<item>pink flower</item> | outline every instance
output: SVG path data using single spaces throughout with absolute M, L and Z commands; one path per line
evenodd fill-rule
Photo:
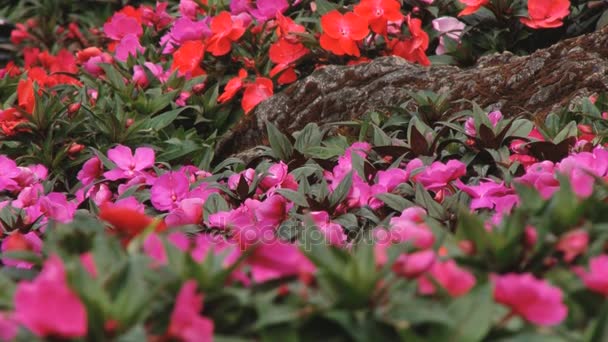
M 426 167 L 424 171 L 418 174 L 413 177 L 415 181 L 423 185 L 424 188 L 431 191 L 440 191 L 447 187 L 451 181 L 458 179 L 466 174 L 466 165 L 458 160 L 451 160 L 446 163 L 439 162 L 435 162 Z
M 555 176 L 555 165 L 550 161 L 544 161 L 531 165 L 526 171 L 525 175 L 514 179 L 517 182 L 531 186 L 538 190 L 543 199 L 547 199 L 551 197 L 554 192 L 558 190 L 560 185 Z
M 391 192 L 399 185 L 406 182 L 409 178 L 409 174 L 407 171 L 397 168 L 392 168 L 385 171 L 379 171 L 377 174 L 377 180 L 376 184 L 383 186 L 386 190 L 386 192 Z
M 77 178 L 84 186 L 88 185 L 92 183 L 103 175 L 103 166 L 99 158 L 95 156 L 90 159 L 84 163 L 82 169 L 77 173 Z
M 311 212 L 310 214 L 314 222 L 329 243 L 336 246 L 342 246 L 347 242 L 347 237 L 343 229 L 339 224 L 331 222 L 330 218 L 328 213 L 324 211 L 318 211 L 316 212 Z
M 135 18 L 126 15 L 122 13 L 117 13 L 112 16 L 109 21 L 105 23 L 103 28 L 105 33 L 107 37 L 116 41 L 119 41 L 129 34 L 134 34 L 137 38 L 143 34 L 143 30 L 141 26 Z
M 528 321 L 534 324 L 548 326 L 559 324 L 567 316 L 568 310 L 562 301 L 562 291 L 558 288 L 550 285 L 547 281 L 538 279 L 530 274 L 512 274 L 492 276 L 492 281 L 495 285 L 494 290 L 494 297 L 496 301 L 510 308 L 515 314 L 519 315 Z
M 589 239 L 588 233 L 582 229 L 577 229 L 567 233 L 561 237 L 556 246 L 556 249 L 564 254 L 564 260 L 567 262 L 572 262 L 575 258 L 583 253 L 587 250 Z
M 12 191 L 18 189 L 17 182 L 13 179 L 18 176 L 20 172 L 15 162 L 11 159 L 3 155 L 0 155 L 0 191 L 7 190 Z
M 197 224 L 202 221 L 204 200 L 200 198 L 188 198 L 180 201 L 176 208 L 171 211 L 165 218 L 166 224 L 170 227 L 174 227 L 181 226 L 189 224 Z
M 203 308 L 203 296 L 196 293 L 196 282 L 192 279 L 183 284 L 177 296 L 171 317 L 168 332 L 170 336 L 186 342 L 211 342 L 213 338 L 214 325 L 212 320 L 200 315 Z
M 272 19 L 276 17 L 277 12 L 282 13 L 290 6 L 286 0 L 256 0 L 256 9 L 250 11 L 251 15 L 255 18 L 260 22 L 263 22 Z
M 22 234 L 17 231 L 6 237 L 2 240 L 1 248 L 2 252 L 19 251 L 31 251 L 40 255 L 43 246 L 43 242 L 35 232 L 29 232 L 25 234 Z M 33 266 L 32 263 L 25 261 L 6 258 L 2 258 L 2 263 L 6 266 L 29 269 Z
M 138 148 L 135 150 L 135 154 L 133 155 L 130 148 L 119 144 L 118 146 L 108 151 L 108 158 L 118 166 L 114 169 L 104 173 L 104 177 L 113 181 L 120 179 L 130 179 L 142 173 L 142 171 L 154 165 L 155 154 L 153 149 L 144 147 Z
M 144 67 L 150 71 L 161 83 L 165 83 L 168 79 L 170 75 L 169 71 L 164 71 L 164 70 L 161 64 L 156 64 L 149 62 L 145 62 L 143 67 L 139 65 L 135 65 L 134 68 L 133 81 L 138 85 L 142 87 L 146 87 L 148 85 L 149 81 L 145 72 Z
M 432 23 L 433 28 L 440 33 L 439 41 L 439 45 L 436 49 L 436 54 L 441 55 L 446 52 L 445 47 L 445 36 L 457 42 L 460 42 L 460 38 L 466 25 L 457 19 L 453 17 L 441 17 L 433 20 Z
M 12 315 L 6 312 L 0 312 L 0 341 L 13 341 L 17 335 L 19 328 L 17 322 L 13 319 Z
M 431 268 L 436 259 L 435 252 L 432 250 L 423 250 L 425 251 L 420 251 L 409 254 L 403 254 L 398 257 L 392 267 L 393 272 L 401 276 L 408 278 L 416 278 Z
M 266 176 L 263 177 L 260 182 L 259 185 L 262 189 L 267 191 L 273 187 L 284 188 L 295 190 L 297 191 L 298 185 L 293 176 L 288 173 L 288 168 L 286 164 L 281 161 L 279 163 L 271 165 L 268 170 Z
M 470 208 L 474 210 L 483 208 L 494 209 L 500 212 L 508 211 L 512 208 L 508 206 L 507 207 L 501 206 L 505 197 L 514 197 L 512 201 L 516 202 L 518 198 L 513 189 L 507 187 L 502 183 L 497 183 L 493 181 L 484 181 L 475 186 L 467 186 L 458 179 L 456 182 L 457 187 L 472 197 Z
M 436 292 L 435 285 L 427 277 L 431 277 L 448 292 L 449 296 L 456 297 L 461 296 L 469 292 L 471 288 L 475 285 L 476 281 L 475 277 L 469 272 L 461 268 L 452 259 L 444 262 L 435 262 L 429 272 L 418 279 L 419 289 L 419 293 L 426 295 L 433 294 Z
M 162 211 L 166 211 L 177 207 L 178 203 L 188 195 L 189 189 L 189 182 L 187 177 L 184 173 L 178 172 L 167 172 L 155 180 L 154 184 L 150 190 L 150 198 L 152 203 L 155 208 Z
M 179 5 L 179 11 L 183 17 L 186 17 L 193 20 L 196 19 L 197 12 L 200 8 L 198 4 L 193 0 L 180 0 Z
M 435 239 L 433 232 L 422 222 L 415 222 L 408 217 L 408 211 L 415 207 L 406 209 L 400 217 L 394 217 L 390 219 L 391 230 L 389 231 L 391 239 L 394 243 L 401 243 L 410 241 L 418 248 L 424 249 L 431 248 L 434 243 Z
M 272 280 L 290 276 L 310 274 L 314 273 L 315 269 L 314 265 L 302 254 L 296 245 L 278 240 L 276 242 L 257 246 L 251 256 L 247 259 L 247 263 L 251 266 L 252 279 L 257 283 L 261 283 Z
M 182 17 L 175 21 L 170 31 L 161 38 L 160 42 L 161 46 L 164 46 L 163 50 L 163 54 L 169 54 L 174 52 L 176 46 L 180 46 L 184 43 L 191 40 L 202 40 L 202 39 L 210 36 L 212 32 L 209 25 L 211 18 L 210 16 L 202 20 L 195 21 L 187 17 Z
M 592 291 L 600 294 L 608 298 L 608 255 L 603 254 L 596 257 L 590 259 L 589 266 L 589 272 L 581 271 L 579 275 L 582 279 L 585 285 Z
M 132 34 L 128 34 L 120 40 L 119 44 L 116 47 L 115 53 L 116 59 L 123 62 L 127 61 L 127 60 L 130 55 L 134 57 L 139 53 L 145 53 L 145 48 L 140 44 L 139 39 L 136 35 Z
M 465 127 L 465 132 L 468 136 L 472 137 L 476 137 L 477 134 L 476 131 L 475 121 L 473 117 L 469 117 L 465 122 L 464 129 Z M 493 111 L 488 114 L 488 117 L 493 127 L 496 127 L 497 125 L 503 117 L 501 112 L 499 111 Z
M 50 337 L 75 338 L 84 337 L 87 332 L 87 314 L 84 306 L 74 291 L 70 289 L 66 279 L 65 269 L 61 260 L 56 256 L 51 256 L 44 264 L 43 270 L 32 282 L 22 281 L 18 284 L 14 297 L 15 309 L 15 320 L 40 337 Z
M 593 175 L 601 178 L 607 175 L 608 171 L 608 151 L 601 147 L 597 147 L 591 152 L 583 152 L 572 155 L 564 159 L 558 164 L 557 169 L 568 176 L 574 191 L 579 197 L 584 198 L 591 196 L 593 192 L 593 186 L 595 182 Z

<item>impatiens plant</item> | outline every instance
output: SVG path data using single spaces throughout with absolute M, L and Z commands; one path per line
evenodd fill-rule
M 469 65 L 479 57 L 499 50 L 523 55 L 559 39 L 592 30 L 606 23 L 605 3 L 596 1 L 414 0 L 307 1 L 303 0 L 123 2 L 43 0 L 15 3 L 0 0 L 0 11 L 16 24 L 10 35 L 14 57 L 0 71 L 0 341 L 72 340 L 77 341 L 376 341 L 607 341 L 608 231 L 608 96 L 599 93 L 532 121 L 496 107 L 484 108 L 472 102 L 450 103 L 448 94 L 422 90 L 410 93 L 411 100 L 386 112 L 372 112 L 348 122 L 320 126 L 312 121 L 293 135 L 280 132 L 272 122 L 266 122 L 268 146 L 258 147 L 259 156 L 248 162 L 214 153 L 216 140 L 244 116 L 256 115 L 256 106 L 294 82 L 327 65 L 365 63 L 376 57 L 395 56 L 425 66 L 441 63 Z

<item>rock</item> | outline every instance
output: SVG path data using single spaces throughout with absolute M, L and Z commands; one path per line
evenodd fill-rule
M 222 137 L 216 150 L 216 155 L 223 158 L 246 150 L 254 146 L 266 143 L 265 120 L 272 122 L 284 132 L 290 133 L 300 129 L 310 122 L 322 124 L 355 118 L 373 110 L 380 110 L 403 103 L 409 99 L 408 91 L 431 90 L 438 92 L 449 92 L 451 100 L 469 99 L 483 106 L 498 105 L 506 116 L 523 114 L 535 118 L 542 118 L 556 107 L 566 105 L 573 99 L 608 90 L 608 27 L 596 32 L 563 41 L 527 56 L 516 56 L 508 52 L 482 57 L 476 66 L 464 69 L 453 66 L 438 66 L 424 67 L 410 63 L 398 57 L 386 57 L 378 58 L 369 63 L 352 66 L 328 66 L 295 83 L 263 102 L 247 117 Z M 458 105 L 454 105 L 454 110 L 460 109 Z M 246 156 L 252 156 L 251 150 Z

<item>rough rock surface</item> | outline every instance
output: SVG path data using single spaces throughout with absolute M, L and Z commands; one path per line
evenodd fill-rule
M 409 99 L 407 91 L 428 90 L 439 92 L 449 91 L 451 100 L 467 99 L 473 100 L 483 106 L 496 105 L 507 115 L 524 114 L 535 117 L 543 117 L 556 106 L 565 105 L 577 98 L 608 90 L 608 28 L 593 33 L 560 42 L 546 49 L 539 50 L 528 56 L 520 57 L 507 52 L 482 58 L 475 67 L 463 69 L 452 66 L 440 66 L 424 67 L 410 63 L 398 57 L 383 57 L 366 64 L 351 66 L 328 66 L 299 81 L 260 104 L 251 115 L 243 120 L 223 137 L 217 148 L 217 155 L 224 157 L 238 153 L 247 160 L 248 148 L 265 143 L 265 120 L 272 122 L 285 132 L 295 132 L 310 122 L 321 124 L 355 118 L 371 110 L 380 110 L 384 107 L 398 105 Z

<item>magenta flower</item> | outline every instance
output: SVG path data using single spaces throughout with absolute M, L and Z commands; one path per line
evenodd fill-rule
M 398 275 L 411 279 L 419 276 L 430 269 L 436 260 L 436 256 L 434 250 L 426 250 L 422 251 L 418 251 L 410 254 L 404 254 L 400 255 L 392 266 L 392 270 Z
M 472 137 L 476 137 L 477 133 L 476 132 L 475 122 L 473 117 L 469 117 L 465 122 L 464 129 L 465 127 L 465 132 L 468 136 Z M 488 114 L 488 117 L 494 128 L 503 117 L 501 112 L 499 111 L 493 111 Z
M 22 281 L 18 284 L 14 297 L 15 309 L 14 316 L 17 321 L 39 337 L 48 337 L 75 338 L 84 337 L 87 332 L 87 314 L 84 306 L 74 291 L 70 289 L 66 279 L 65 269 L 61 260 L 56 256 L 51 256 L 44 264 L 42 271 L 32 282 Z
M 459 267 L 454 260 L 450 260 L 442 262 L 436 261 L 428 273 L 418 279 L 419 293 L 427 295 L 433 294 L 436 292 L 435 285 L 427 277 L 431 277 L 448 292 L 449 296 L 456 297 L 461 296 L 469 292 L 476 282 L 475 277 L 469 272 Z
M 117 167 L 110 171 L 104 173 L 104 177 L 109 180 L 130 179 L 142 173 L 142 171 L 154 165 L 155 154 L 153 149 L 144 147 L 136 148 L 134 156 L 129 148 L 123 145 L 119 145 L 108 151 L 108 158 L 115 163 Z
M 526 171 L 526 175 L 516 178 L 515 181 L 520 183 L 534 187 L 540 194 L 543 199 L 548 199 L 558 190 L 560 185 L 555 176 L 555 165 L 550 161 L 541 161 L 543 162 L 532 164 Z
M 20 174 L 20 170 L 17 167 L 16 163 L 11 159 L 3 155 L 0 155 L 0 191 L 6 190 L 13 191 L 18 189 L 18 184 L 14 179 Z
M 466 173 L 466 165 L 458 160 L 451 160 L 446 163 L 439 162 L 435 162 L 425 168 L 424 171 L 411 177 L 417 182 L 423 185 L 424 188 L 431 191 L 439 191 L 448 187 L 449 183 L 465 175 Z
M 336 246 L 342 246 L 347 242 L 347 237 L 342 227 L 338 224 L 330 221 L 330 218 L 328 213 L 324 211 L 318 211 L 316 212 L 311 212 L 310 214 L 314 222 L 329 243 Z
M 202 221 L 204 200 L 200 198 L 188 198 L 180 201 L 177 207 L 170 212 L 165 218 L 165 223 L 170 227 L 174 227 L 186 225 L 191 224 L 197 224 Z
M 558 324 L 564 320 L 568 313 L 568 309 L 562 301 L 562 293 L 561 289 L 550 285 L 547 281 L 538 279 L 530 274 L 512 274 L 492 276 L 492 281 L 494 284 L 494 297 L 496 301 L 508 307 L 516 314 L 534 324 L 546 326 L 550 326 Z
M 382 186 L 386 189 L 386 192 L 391 192 L 399 185 L 405 182 L 409 179 L 409 173 L 405 170 L 397 168 L 392 168 L 385 171 L 379 171 L 377 174 L 377 180 L 376 184 Z
M 187 196 L 189 191 L 189 184 L 187 176 L 183 173 L 179 172 L 167 172 L 155 180 L 154 184 L 150 190 L 150 198 L 153 205 L 157 210 L 165 211 L 176 208 L 179 202 Z
M 143 67 L 139 65 L 136 65 L 132 68 L 134 69 L 133 78 L 134 83 L 142 87 L 147 87 L 149 83 L 144 67 L 150 71 L 161 83 L 165 83 L 168 79 L 170 75 L 170 71 L 164 71 L 164 70 L 161 64 L 156 64 L 149 62 L 145 62 Z
M 315 269 L 314 265 L 304 256 L 296 245 L 278 240 L 273 243 L 259 245 L 247 260 L 247 264 L 251 266 L 252 279 L 257 283 L 261 283 L 272 280 L 290 276 L 301 275 L 308 275 L 314 273 Z
M 589 236 L 586 230 L 581 229 L 577 229 L 567 233 L 561 237 L 556 246 L 556 250 L 561 251 L 566 262 L 571 262 L 578 256 L 583 254 L 587 249 L 589 242 Z
M 84 163 L 82 168 L 77 175 L 77 179 L 85 186 L 86 186 L 92 183 L 103 175 L 103 166 L 101 162 L 98 157 L 94 156 L 86 162 Z
M 250 11 L 251 15 L 255 18 L 260 22 L 264 22 L 271 19 L 275 18 L 278 12 L 282 14 L 289 6 L 288 2 L 285 0 L 256 0 L 256 9 Z
M 266 175 L 260 181 L 259 185 L 263 190 L 267 191 L 274 187 L 281 188 L 285 188 L 293 190 L 297 190 L 298 185 L 294 177 L 288 173 L 288 168 L 286 164 L 282 162 L 282 161 L 269 167 Z
M 123 62 L 127 61 L 127 60 L 130 55 L 134 57 L 139 53 L 141 54 L 145 52 L 145 48 L 140 44 L 139 39 L 136 35 L 132 34 L 128 34 L 121 39 L 119 43 L 116 47 L 115 54 L 116 59 Z
M 467 194 L 471 196 L 472 200 L 469 208 L 474 209 L 474 210 L 484 208 L 495 209 L 503 197 L 508 196 L 516 196 L 514 190 L 505 186 L 504 183 L 497 183 L 491 180 L 479 182 L 479 185 L 471 186 L 466 185 L 459 180 L 456 181 L 456 186 Z
M 172 337 L 179 339 L 186 342 L 211 342 L 213 339 L 213 334 L 214 326 L 213 321 L 199 314 L 203 309 L 203 295 L 197 295 L 196 290 L 196 281 L 190 280 L 183 284 L 179 292 L 175 301 L 175 305 L 172 313 L 168 330 L 168 334 Z
M 0 312 L 0 341 L 13 341 L 17 335 L 19 327 L 17 322 L 13 318 L 11 314 L 6 312 Z
M 43 242 L 35 232 L 29 232 L 25 234 L 22 234 L 17 231 L 6 237 L 2 241 L 1 248 L 2 252 L 19 251 L 31 251 L 39 255 L 41 254 Z M 28 261 L 16 260 L 8 258 L 2 258 L 2 263 L 6 266 L 29 269 L 34 265 Z
M 107 37 L 113 40 L 118 41 L 122 40 L 126 36 L 130 34 L 135 35 L 137 38 L 143 34 L 143 30 L 141 26 L 136 19 L 128 16 L 122 13 L 116 13 L 111 17 L 109 21 L 104 24 L 103 28 L 105 33 Z
M 608 169 L 608 151 L 601 147 L 597 147 L 591 152 L 583 152 L 572 155 L 564 159 L 558 164 L 557 169 L 562 173 L 568 175 L 570 181 L 574 192 L 581 198 L 586 198 L 592 195 L 594 182 L 594 175 L 601 178 L 607 175 Z
M 584 271 L 578 272 L 586 287 L 592 291 L 600 294 L 608 298 L 608 255 L 603 254 L 590 259 L 589 266 L 589 272 Z
M 435 239 L 433 232 L 423 223 L 418 223 L 409 219 L 403 216 L 391 218 L 390 223 L 391 227 L 390 234 L 391 240 L 395 243 L 412 242 L 417 247 L 423 249 L 431 248 L 434 243 Z
M 179 5 L 179 11 L 183 17 L 186 17 L 192 20 L 196 19 L 197 11 L 200 9 L 198 4 L 193 0 L 180 0 Z
M 180 46 L 187 41 L 194 40 L 201 40 L 212 35 L 212 32 L 209 26 L 211 17 L 207 17 L 204 19 L 197 21 L 187 17 L 181 17 L 174 22 L 168 33 L 161 37 L 160 44 L 163 48 L 163 54 L 169 54 L 175 52 L 175 47 Z

